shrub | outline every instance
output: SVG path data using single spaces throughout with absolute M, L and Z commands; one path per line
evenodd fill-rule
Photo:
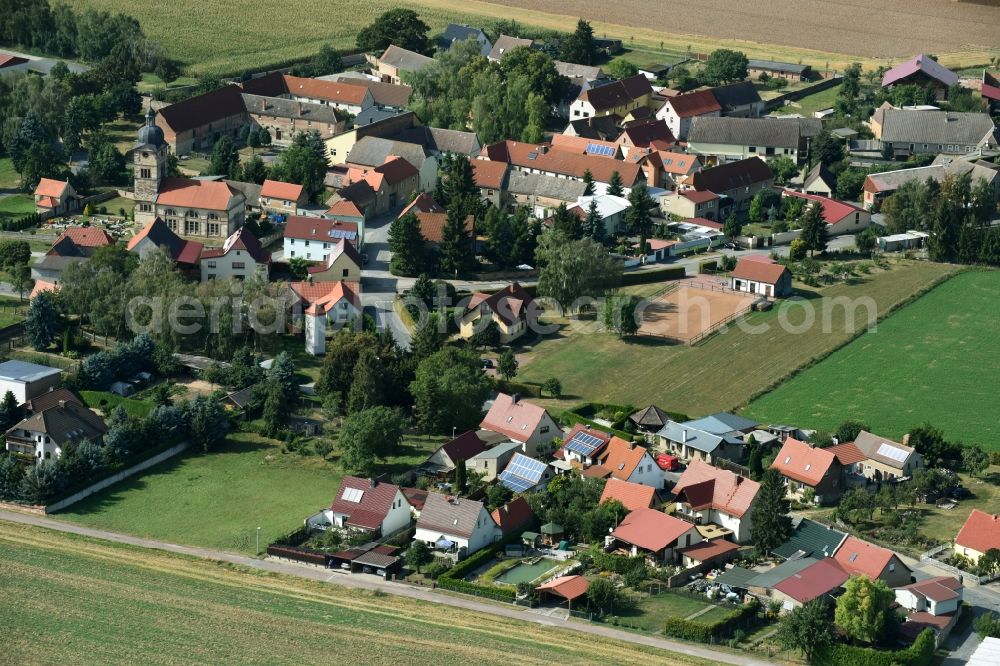
M 933 662 L 935 646 L 933 633 L 927 628 L 921 633 L 910 647 L 903 650 L 891 651 L 841 644 L 827 646 L 818 651 L 813 662 L 816 666 L 928 666 Z
M 757 616 L 761 606 L 754 601 L 735 609 L 733 613 L 719 621 L 712 624 L 708 624 L 676 617 L 670 618 L 665 622 L 664 633 L 668 636 L 707 643 L 719 638 L 730 636 L 736 631 L 746 628 Z
M 621 286 L 627 286 L 645 284 L 656 282 L 681 279 L 686 276 L 686 270 L 682 267 L 666 267 L 661 269 L 626 273 L 622 275 Z

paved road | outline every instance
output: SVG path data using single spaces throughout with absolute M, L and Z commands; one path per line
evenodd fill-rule
M 655 637 L 626 632 L 605 626 L 545 616 L 512 607 L 482 603 L 473 599 L 448 595 L 426 588 L 384 581 L 373 576 L 344 574 L 317 567 L 269 559 L 262 560 L 227 552 L 179 545 L 112 532 L 88 528 L 35 515 L 0 510 L 0 520 L 26 524 L 104 540 L 241 565 L 257 569 L 331 583 L 345 587 L 369 590 L 379 589 L 392 594 L 432 603 L 438 603 L 481 613 L 500 616 L 661 649 L 727 664 L 746 666 L 765 666 L 769 663 L 746 655 L 733 654 Z
M 412 338 L 409 332 L 393 308 L 396 292 L 411 287 L 413 279 L 406 279 L 404 285 L 400 285 L 400 280 L 389 272 L 389 263 L 391 256 L 388 247 L 388 234 L 391 223 L 395 218 L 395 214 L 387 214 L 379 217 L 366 224 L 364 238 L 365 244 L 364 248 L 369 260 L 362 270 L 362 302 L 374 315 L 379 329 L 389 326 L 397 343 L 404 349 L 408 349 Z

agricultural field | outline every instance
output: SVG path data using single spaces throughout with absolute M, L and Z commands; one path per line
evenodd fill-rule
M 58 518 L 94 527 L 186 544 L 241 552 L 247 554 L 255 553 L 255 529 L 260 525 L 262 546 L 300 526 L 304 519 L 330 503 L 343 475 L 342 467 L 335 460 L 324 460 L 315 454 L 283 453 L 280 443 L 249 433 L 233 433 L 220 449 L 208 454 L 191 453 L 166 461 L 142 474 L 115 485 L 57 514 Z M 407 436 L 398 455 L 383 466 L 382 471 L 394 474 L 417 465 L 442 442 L 427 437 Z M 326 436 L 335 439 L 335 434 L 328 432 Z
M 843 307 L 831 308 L 829 333 L 822 333 L 818 312 L 815 325 L 798 334 L 784 330 L 778 324 L 782 317 L 796 327 L 805 321 L 801 304 L 747 316 L 746 324 L 769 326 L 765 332 L 754 334 L 735 328 L 714 336 L 694 347 L 645 339 L 621 340 L 612 334 L 571 331 L 566 327 L 521 353 L 518 380 L 538 384 L 553 376 L 561 381 L 564 394 L 561 400 L 544 399 L 539 403 L 558 412 L 582 401 L 644 406 L 653 403 L 666 410 L 695 416 L 738 408 L 805 365 L 852 339 L 847 312 Z M 949 265 L 901 261 L 885 271 L 874 272 L 851 284 L 841 283 L 818 289 L 795 284 L 799 294 L 813 302 L 819 297 L 841 298 L 870 297 L 881 315 L 957 269 Z M 855 331 L 863 330 L 867 315 L 864 308 L 856 308 L 851 319 Z
M 881 322 L 875 331 L 869 332 L 771 392 L 752 402 L 745 413 L 755 418 L 805 424 L 816 428 L 833 429 L 845 419 L 859 419 L 884 436 L 900 437 L 912 427 L 929 420 L 949 437 L 1000 451 L 1000 427 L 990 410 L 996 399 L 996 368 L 1000 367 L 1000 344 L 996 335 L 1000 327 L 1000 309 L 995 307 L 1000 288 L 1000 271 L 970 271 L 955 276 Z
M 608 639 L 588 640 L 572 632 L 435 604 L 276 575 L 268 575 L 206 561 L 0 521 L 0 576 L 8 603 L 0 604 L 0 618 L 5 630 L 3 661 L 16 664 L 55 663 L 65 664 L 130 663 L 152 654 L 159 663 L 363 663 L 422 664 L 438 661 L 444 653 L 455 663 L 508 664 L 513 653 L 522 664 L 579 663 L 657 663 L 674 666 L 712 662 Z

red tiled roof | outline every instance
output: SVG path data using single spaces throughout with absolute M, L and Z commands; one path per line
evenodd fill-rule
M 442 213 L 446 210 L 436 202 L 430 194 L 422 192 L 415 197 L 413 201 L 404 208 L 400 213 L 398 217 L 402 217 L 409 213 Z
M 460 460 L 467 460 L 484 451 L 488 448 L 485 442 L 479 438 L 475 430 L 470 430 L 462 434 L 447 442 L 441 447 L 453 463 L 456 463 Z
M 415 488 L 401 488 L 401 491 L 413 508 L 414 507 L 418 512 L 422 509 L 427 499 L 429 491 Z
M 535 589 L 539 591 L 547 591 L 558 595 L 568 600 L 573 600 L 586 594 L 589 584 L 585 577 L 578 575 L 571 575 L 569 576 L 562 576 L 551 580 Z
M 959 597 L 959 591 L 963 589 L 963 585 L 957 578 L 950 576 L 939 576 L 906 585 L 896 589 L 912 591 L 915 595 L 922 596 L 936 602 L 941 602 Z
M 392 508 L 392 504 L 399 488 L 392 484 L 378 482 L 373 486 L 373 481 L 352 476 L 344 476 L 331 507 L 332 512 L 347 515 L 347 522 L 350 526 L 372 530 L 381 528 L 382 522 Z M 359 501 L 351 501 L 345 498 L 345 493 L 350 489 L 361 493 Z
M 688 180 L 696 190 L 723 193 L 737 189 L 742 189 L 755 184 L 773 181 L 774 175 L 764 160 L 757 157 L 751 157 L 734 162 L 730 162 L 692 173 Z
M 327 215 L 337 216 L 356 217 L 364 218 L 363 212 L 359 209 L 355 203 L 347 199 L 342 199 L 330 207 L 326 212 Z
M 28 62 L 28 60 L 24 58 L 10 54 L 0 54 L 0 68 L 11 67 Z
M 771 264 L 763 263 L 755 261 L 746 261 L 741 258 L 737 263 L 736 268 L 732 271 L 731 276 L 735 278 L 750 280 L 770 284 L 775 284 L 789 271 L 784 265 L 775 263 Z
M 79 405 L 84 406 L 81 400 L 73 393 L 69 389 L 60 387 L 47 392 L 25 402 L 20 407 L 34 413 L 40 412 L 52 407 L 58 406 L 60 401 L 69 402 L 73 402 Z
M 785 189 L 784 196 L 790 196 L 815 202 L 821 205 L 824 219 L 828 224 L 835 224 L 846 217 L 856 212 L 864 212 L 861 208 L 845 202 L 840 201 L 827 197 L 799 192 L 793 190 Z
M 974 508 L 954 540 L 957 545 L 982 553 L 992 548 L 1000 549 L 1000 515 L 993 515 Z
M 620 150 L 619 146 L 614 142 L 562 134 L 554 134 L 550 140 L 552 150 L 560 150 L 577 154 L 595 154 L 606 159 L 616 159 Z M 590 146 L 599 146 L 607 149 L 612 152 L 607 154 L 597 153 L 590 153 Z
M 186 241 L 173 232 L 161 218 L 155 218 L 134 235 L 129 241 L 126 250 L 133 251 L 143 239 L 148 239 L 158 247 L 166 247 L 175 262 L 191 265 L 198 264 L 203 248 L 203 244 L 193 241 Z
M 834 554 L 834 558 L 850 575 L 863 575 L 872 580 L 878 579 L 896 555 L 891 551 L 849 535 Z M 898 566 L 906 567 L 900 560 Z
M 660 150 L 658 154 L 662 163 L 662 167 L 667 173 L 685 175 L 691 172 L 695 167 L 700 166 L 700 162 L 697 156 L 681 153 Z
M 296 203 L 302 195 L 303 186 L 301 185 L 266 179 L 261 187 L 260 194 L 261 197 L 271 198 L 291 201 Z
M 31 293 L 29 295 L 29 301 L 39 294 L 46 291 L 53 292 L 58 291 L 59 285 L 53 282 L 42 280 L 35 280 Z
M 284 75 L 284 82 L 288 93 L 294 96 L 328 100 L 339 103 L 354 105 L 359 105 L 363 102 L 368 91 L 366 86 L 340 81 L 335 82 Z
M 237 191 L 224 182 L 220 181 L 192 180 L 194 179 L 169 177 L 163 179 L 156 200 L 157 205 L 224 211 L 228 209 L 233 198 L 238 195 Z
M 770 467 L 777 469 L 785 476 L 810 486 L 817 486 L 836 459 L 833 453 L 826 449 L 816 448 L 789 436 L 785 441 L 779 453 Z
M 684 94 L 669 98 L 665 103 L 670 106 L 679 117 L 691 117 L 721 111 L 721 107 L 711 90 L 703 90 Z
M 684 197 L 695 203 L 703 203 L 721 198 L 716 194 L 710 191 L 684 190 L 679 193 L 679 194 Z
M 613 537 L 627 543 L 651 552 L 657 552 L 671 545 L 687 532 L 694 529 L 693 525 L 682 520 L 653 509 L 638 509 L 629 513 L 612 533 Z
M 735 517 L 742 517 L 750 508 L 760 488 L 759 483 L 726 470 L 719 469 L 705 462 L 695 459 L 682 474 L 674 489 L 679 502 L 686 500 L 695 510 L 709 507 Z
M 685 222 L 714 229 L 721 230 L 724 226 L 722 223 L 704 218 L 696 217 L 685 220 Z M 757 256 L 755 255 L 747 255 L 750 257 Z
M 609 182 L 613 172 L 617 171 L 626 187 L 632 186 L 641 176 L 642 172 L 638 164 L 586 154 L 577 154 L 562 150 L 554 150 L 543 145 L 511 141 L 506 141 L 484 147 L 480 154 L 494 161 L 506 162 L 524 168 L 534 169 L 547 173 L 582 178 L 588 169 L 594 181 L 605 183 Z
M 284 232 L 284 238 L 290 238 L 331 242 L 341 240 L 330 234 L 335 231 L 353 232 L 357 235 L 358 227 L 356 223 L 339 220 L 335 220 L 298 216 L 287 216 Z
M 634 124 L 627 127 L 618 139 L 620 143 L 626 136 L 632 144 L 637 147 L 644 148 L 649 146 L 655 141 L 661 141 L 673 143 L 676 139 L 670 131 L 664 120 L 650 120 L 645 122 Z
M 1000 101 L 1000 87 L 991 84 L 983 83 L 981 87 L 981 96 L 992 101 Z
M 513 533 L 527 525 L 534 518 L 534 514 L 530 506 L 523 497 L 519 497 L 502 506 L 495 509 L 491 513 L 492 518 L 501 529 L 502 533 L 505 535 Z
M 848 574 L 833 558 L 824 558 L 774 585 L 775 588 L 799 602 L 804 603 L 828 593 L 844 584 L 849 578 Z
M 830 447 L 827 450 L 834 454 L 841 465 L 852 465 L 863 461 L 867 459 L 867 455 L 860 450 L 853 442 L 847 442 L 845 443 Z
M 360 287 L 358 282 L 340 281 L 334 282 L 289 282 L 289 287 L 303 302 L 308 308 L 315 305 L 322 306 L 328 306 L 333 305 L 345 298 L 357 308 L 361 308 Z
M 499 393 L 492 406 L 479 426 L 483 429 L 503 434 L 516 441 L 525 442 L 535 431 L 547 413 L 545 409 L 524 400 L 519 400 L 515 403 L 509 394 Z
M 63 232 L 53 243 L 53 247 L 68 238 L 72 243 L 78 247 L 95 248 L 114 244 L 114 240 L 104 229 L 96 227 L 68 227 Z
M 480 306 L 484 306 L 494 313 L 504 322 L 509 325 L 525 316 L 534 302 L 533 298 L 517 281 L 489 296 L 479 293 L 474 294 L 466 310 L 471 310 Z
M 678 552 L 698 562 L 708 562 L 728 554 L 740 548 L 738 544 L 722 539 L 717 539 L 709 541 L 704 541 L 695 545 L 682 549 Z
M 383 176 L 388 184 L 393 185 L 397 184 L 409 178 L 415 177 L 419 174 L 418 170 L 408 161 L 402 157 L 394 156 L 389 156 L 383 164 L 378 166 L 370 170 Z
M 612 478 L 607 481 L 601 496 L 599 503 L 611 500 L 617 500 L 627 509 L 631 511 L 636 509 L 651 508 L 655 501 L 656 495 L 654 488 L 617 479 Z
M 46 178 L 41 178 L 34 192 L 35 196 L 45 196 L 52 197 L 56 199 L 60 198 L 65 190 L 70 184 L 66 181 L 62 181 Z
M 481 188 L 492 189 L 501 189 L 507 169 L 507 164 L 501 161 L 481 160 L 469 158 L 473 171 L 473 179 L 476 185 Z
M 608 472 L 612 477 L 625 480 L 634 472 L 647 452 L 646 448 L 633 442 L 629 442 L 614 435 L 600 457 L 600 464 L 592 467 L 599 467 Z
M 416 215 L 420 223 L 420 229 L 423 236 L 427 242 L 441 244 L 443 237 L 443 230 L 447 220 L 447 213 L 443 212 L 417 212 Z M 466 219 L 466 231 L 471 237 L 474 232 L 474 217 L 470 214 Z

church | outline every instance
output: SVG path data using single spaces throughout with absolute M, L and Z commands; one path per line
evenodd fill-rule
M 143 226 L 158 218 L 164 221 L 171 231 L 187 236 L 227 238 L 244 224 L 246 213 L 246 198 L 243 194 L 223 181 L 171 177 L 167 175 L 169 149 L 162 130 L 155 123 L 155 112 L 150 108 L 147 113 L 145 125 L 138 130 L 136 145 L 133 150 L 135 221 Z

